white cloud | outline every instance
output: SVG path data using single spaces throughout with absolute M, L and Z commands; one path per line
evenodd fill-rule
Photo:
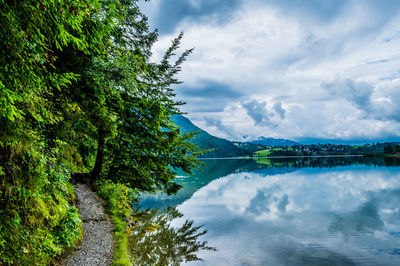
M 185 215 L 183 219 L 189 218 L 208 229 L 207 240 L 211 246 L 215 246 L 220 251 L 215 253 L 201 253 L 207 264 L 215 264 L 219 262 L 232 260 L 232 265 L 241 259 L 241 251 L 245 246 L 247 258 L 256 258 L 254 264 L 269 265 L 288 264 L 280 254 L 291 254 L 292 246 L 298 256 L 316 254 L 315 246 L 332 254 L 335 259 L 347 256 L 376 264 L 397 264 L 399 259 L 397 256 L 387 256 L 382 250 L 396 250 L 400 239 L 390 234 L 399 230 L 399 203 L 398 188 L 400 184 L 400 173 L 394 169 L 372 168 L 366 169 L 362 167 L 350 170 L 346 168 L 325 169 L 317 171 L 304 169 L 292 172 L 288 169 L 276 172 L 272 175 L 267 171 L 235 173 L 215 180 L 199 190 L 188 200 L 177 207 Z M 351 263 L 358 263 L 357 259 Z
M 400 16 L 386 16 L 373 5 L 351 0 L 328 21 L 319 24 L 316 20 L 307 20 L 304 15 L 285 15 L 280 9 L 255 1 L 247 1 L 232 15 L 232 19 L 227 23 L 206 22 L 187 19 L 181 21 L 175 34 L 162 36 L 154 49 L 154 60 L 159 59 L 162 51 L 170 44 L 170 40 L 182 29 L 185 33 L 184 41 L 181 46 L 185 48 L 195 47 L 195 51 L 184 65 L 180 77 L 185 83 L 176 88 L 178 98 L 188 102 L 184 109 L 189 112 L 189 118 L 203 128 L 218 136 L 227 137 L 249 135 L 254 138 L 260 135 L 285 138 L 306 137 L 335 138 L 363 138 L 368 139 L 399 136 L 400 107 L 396 104 L 400 98 L 399 88 L 400 66 L 400 35 L 398 29 Z M 250 123 L 248 112 L 241 104 L 249 101 L 265 102 L 275 107 L 275 113 L 280 115 L 276 115 L 272 123 Z M 220 96 L 211 98 L 206 92 L 203 96 L 189 97 L 185 91 L 201 86 L 205 80 L 216 82 L 230 88 L 226 93 L 238 95 L 230 99 Z M 208 98 L 213 105 L 214 113 L 202 112 L 198 105 L 206 103 Z M 228 135 L 214 126 L 218 123 L 232 128 L 232 133 Z M 204 122 L 204 116 L 220 120 L 212 125 Z M 274 109 L 265 107 L 264 118 Z
M 361 111 L 365 117 L 386 121 L 391 121 L 400 122 L 400 108 L 398 104 L 400 100 L 400 79 L 397 79 L 386 82 L 379 82 L 375 88 L 372 84 L 365 82 L 357 82 L 350 79 L 342 80 L 337 77 L 334 81 L 321 84 L 322 87 L 337 97 L 345 99 L 350 103 L 357 107 Z
M 283 173 L 266 177 L 257 173 L 243 173 L 233 174 L 215 180 L 194 194 L 191 199 L 183 203 L 179 208 L 186 213 L 196 212 L 197 206 L 222 206 L 228 209 L 232 214 L 243 216 L 252 208 L 252 202 L 258 200 L 265 205 L 262 212 L 250 212 L 254 219 L 263 220 L 286 218 L 278 207 L 283 198 L 288 197 L 289 202 L 286 206 L 285 213 L 292 214 L 314 211 L 335 211 L 340 213 L 352 211 L 366 201 L 369 193 L 396 189 L 400 182 L 398 178 L 400 174 L 388 175 L 382 170 L 371 170 L 365 171 L 359 170 L 355 173 L 348 170 L 328 170 L 322 173 L 312 173 L 301 171 L 289 173 Z M 261 193 L 275 199 L 268 202 L 257 196 Z

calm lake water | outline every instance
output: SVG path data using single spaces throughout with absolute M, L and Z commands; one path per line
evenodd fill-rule
M 204 260 L 188 263 L 194 265 L 400 265 L 400 169 L 397 159 L 367 158 L 304 158 L 306 159 L 204 160 L 206 167 L 192 176 L 180 176 L 177 181 L 184 187 L 177 195 L 169 197 L 165 195 L 144 195 L 141 204 L 142 208 L 163 208 L 174 205 L 184 216 L 173 221 L 173 225 L 180 226 L 185 219 L 193 220 L 195 225 L 202 225 L 208 232 L 199 238 L 203 241 L 207 241 L 209 246 L 215 247 L 218 251 L 199 251 L 197 255 Z

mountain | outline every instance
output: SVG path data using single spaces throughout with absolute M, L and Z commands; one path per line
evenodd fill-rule
M 299 143 L 296 143 L 296 142 L 284 139 L 264 138 L 266 137 L 261 136 L 256 140 L 245 142 L 255 144 L 269 146 L 286 146 L 299 145 Z
M 234 157 L 243 156 L 253 154 L 247 150 L 238 147 L 230 141 L 210 135 L 210 134 L 196 126 L 187 118 L 181 115 L 176 115 L 171 118 L 181 129 L 181 131 L 188 133 L 195 131 L 200 132 L 192 140 L 193 143 L 206 150 L 213 149 L 213 150 L 199 157 L 208 158 L 213 158 Z

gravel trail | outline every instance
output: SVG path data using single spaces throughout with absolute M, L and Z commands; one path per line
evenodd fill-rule
M 61 265 L 70 266 L 83 266 L 88 265 L 92 266 L 97 265 L 110 265 L 111 263 L 113 246 L 112 225 L 111 223 L 104 213 L 102 205 L 102 201 L 86 184 L 75 184 L 75 191 L 77 198 L 77 207 L 83 221 L 83 239 L 78 250 L 75 251 L 61 262 Z

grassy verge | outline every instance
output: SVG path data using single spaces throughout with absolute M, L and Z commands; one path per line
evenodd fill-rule
M 133 191 L 124 185 L 122 184 L 116 184 L 108 180 L 101 180 L 95 184 L 95 190 L 106 202 L 105 208 L 108 215 L 112 218 L 114 226 L 114 237 L 115 247 L 112 265 L 132 265 L 129 254 L 128 243 L 128 233 L 127 231 L 129 218 L 132 210 Z

